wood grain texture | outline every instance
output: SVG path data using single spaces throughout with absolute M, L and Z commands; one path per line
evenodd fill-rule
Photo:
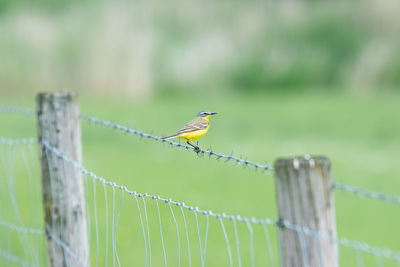
M 324 157 L 315 157 L 304 156 L 300 157 L 278 159 L 275 163 L 275 181 L 279 216 L 280 220 L 286 220 L 293 224 L 307 227 L 324 235 L 336 237 L 336 226 L 335 211 L 330 170 L 330 163 L 328 159 Z M 338 252 L 337 245 L 329 243 L 327 240 L 320 240 L 310 236 L 304 235 L 300 235 L 295 231 L 283 227 L 279 227 L 279 240 L 281 263 L 282 267 L 318 266 L 333 267 L 338 267 Z
M 70 92 L 57 92 L 53 93 L 42 93 L 37 96 L 37 110 L 39 145 L 39 150 L 41 162 L 43 201 L 45 220 L 45 229 L 48 241 L 49 262 L 51 267 L 68 266 L 80 266 L 88 263 L 89 247 L 86 226 L 86 222 L 83 181 L 81 172 L 68 163 L 57 157 L 45 148 L 41 141 L 44 140 L 70 158 L 80 164 L 82 160 L 81 147 L 81 135 L 78 100 L 76 93 Z M 65 244 L 71 251 L 68 251 L 60 245 L 60 241 Z

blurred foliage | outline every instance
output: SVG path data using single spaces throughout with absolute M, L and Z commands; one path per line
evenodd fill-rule
M 375 1 L 342 1 L 332 2 L 307 1 L 226 2 L 182 3 L 176 0 L 173 4 L 133 1 L 55 1 L 41 0 L 33 2 L 23 0 L 13 1 L 1 0 L 0 5 L 0 40 L 0 86 L 14 92 L 24 92 L 28 90 L 48 90 L 67 87 L 98 94 L 114 94 L 138 97 L 150 97 L 156 94 L 163 95 L 180 91 L 221 89 L 246 91 L 286 91 L 315 89 L 336 90 L 340 88 L 361 92 L 376 91 L 384 89 L 398 90 L 400 82 L 400 19 L 395 10 L 400 4 L 393 0 L 378 5 Z
M 59 0 L 55 1 L 51 0 L 37 0 L 33 1 L 29 0 L 0 0 L 0 14 L 4 14 L 8 12 L 12 12 L 16 10 L 16 9 L 33 8 L 38 8 L 50 10 L 55 11 L 60 11 L 64 8 L 65 8 L 72 5 L 71 4 L 81 3 L 92 1 L 90 0 Z
M 241 89 L 250 88 L 261 89 L 268 88 L 304 88 L 308 86 L 316 86 L 320 87 L 333 86 L 340 84 L 341 78 L 341 69 L 356 59 L 357 55 L 367 40 L 367 36 L 366 29 L 357 29 L 353 26 L 349 26 L 355 24 L 351 17 L 344 16 L 341 14 L 324 14 L 313 15 L 301 24 L 280 27 L 271 34 L 272 46 L 278 47 L 278 52 L 282 58 L 291 57 L 290 64 L 286 71 L 281 71 L 278 61 L 278 67 L 274 59 L 274 55 L 264 56 L 262 55 L 268 55 L 268 50 L 273 50 L 273 47 L 268 47 L 268 34 L 264 37 L 266 46 L 252 51 L 253 54 L 246 59 L 235 66 L 236 67 L 231 74 L 232 85 Z

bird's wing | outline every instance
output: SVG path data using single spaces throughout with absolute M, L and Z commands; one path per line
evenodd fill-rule
M 207 120 L 200 118 L 196 118 L 194 119 L 188 123 L 181 129 L 176 133 L 177 135 L 198 130 L 206 129 L 209 125 L 209 123 Z

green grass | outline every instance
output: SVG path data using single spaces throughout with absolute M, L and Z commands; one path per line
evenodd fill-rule
M 204 149 L 210 146 L 216 151 L 228 154 L 233 150 L 234 154 L 262 163 L 272 163 L 279 157 L 307 154 L 328 156 L 332 163 L 332 174 L 335 181 L 368 189 L 400 195 L 400 188 L 398 160 L 400 155 L 398 106 L 400 95 L 392 95 L 363 98 L 340 95 L 309 95 L 295 96 L 261 95 L 245 96 L 214 93 L 205 98 L 194 95 L 190 98 L 180 96 L 158 99 L 140 103 L 119 99 L 93 99 L 81 97 L 81 111 L 107 120 L 112 120 L 158 135 L 171 134 L 202 109 L 209 109 L 220 113 L 212 119 L 210 131 L 199 143 Z M 84 122 L 82 128 L 84 165 L 90 170 L 110 181 L 126 186 L 130 189 L 175 200 L 217 213 L 238 214 L 248 217 L 277 219 L 273 176 L 235 166 L 231 162 L 216 161 L 149 140 L 142 139 Z M 335 192 L 335 198 L 338 235 L 400 251 L 397 226 L 400 219 L 399 206 L 368 199 L 360 199 L 347 193 Z M 122 266 L 144 266 L 143 239 L 134 198 L 125 193 L 122 203 L 117 236 L 118 253 Z M 230 266 L 224 237 L 218 221 L 210 217 L 210 231 L 207 245 L 206 266 Z M 16 138 L 36 136 L 34 117 L 6 114 L 0 114 L 0 136 Z M 168 266 L 177 266 L 176 229 L 167 205 L 159 201 L 162 220 L 164 241 L 167 247 Z M 148 199 L 147 205 L 151 233 L 152 259 L 153 266 L 163 266 L 156 202 Z M 16 177 L 16 187 L 21 213 L 28 221 L 30 210 L 28 196 L 31 191 L 26 185 L 23 161 L 20 156 Z M 104 265 L 105 237 L 105 207 L 103 186 L 97 182 L 96 187 L 100 240 L 100 266 Z M 188 223 L 193 266 L 199 266 L 200 257 L 194 215 L 187 211 L 186 218 Z M 256 264 L 265 266 L 268 261 L 267 249 L 261 228 L 254 228 Z M 93 184 L 89 177 L 89 199 L 91 215 L 91 256 L 92 266 L 96 261 L 95 224 L 93 214 Z M 250 264 L 247 226 L 239 224 L 239 233 L 243 267 Z M 173 208 L 180 230 L 182 262 L 187 262 L 182 217 L 178 208 Z M 357 258 L 351 249 L 341 249 L 341 266 L 354 266 Z M 235 263 L 236 257 L 233 226 L 225 221 Z M 109 236 L 111 233 L 113 192 L 110 187 L 107 191 L 109 214 Z M 198 215 L 203 240 L 206 222 L 205 216 Z M 270 227 L 275 255 L 277 242 L 275 228 Z M 365 266 L 374 266 L 374 258 L 364 254 Z M 10 248 L 22 253 L 16 238 Z M 117 209 L 121 194 L 117 189 L 115 195 L 115 209 Z M 108 263 L 112 264 L 110 235 Z M 41 218 L 40 207 L 36 204 L 37 216 Z M 384 261 L 385 266 L 395 266 L 392 262 Z M 0 228 L 1 237 L 4 230 Z

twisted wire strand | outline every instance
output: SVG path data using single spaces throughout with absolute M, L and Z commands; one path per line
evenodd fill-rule
M 92 123 L 101 125 L 107 128 L 111 128 L 115 129 L 119 131 L 149 139 L 167 144 L 174 147 L 183 148 L 187 150 L 195 150 L 192 146 L 171 141 L 172 140 L 166 140 L 161 137 L 154 135 L 135 129 L 130 128 L 126 126 L 116 123 L 102 120 L 98 118 L 83 114 L 79 115 L 82 120 Z M 208 155 L 210 159 L 213 157 L 218 160 L 222 159 L 226 162 L 231 161 L 238 165 L 246 167 L 253 167 L 255 171 L 259 169 L 266 171 L 274 169 L 268 164 L 260 164 L 256 162 L 250 161 L 246 158 L 239 157 L 233 156 L 233 153 L 229 154 L 228 155 L 216 152 L 212 149 L 204 149 L 200 148 L 199 153 L 203 155 Z
M 392 203 L 399 205 L 400 205 L 400 196 L 398 196 L 390 194 L 386 194 L 382 192 L 376 192 L 361 188 L 355 186 L 351 186 L 343 184 L 333 183 L 333 187 L 334 189 L 353 194 L 360 197 L 365 197 L 367 198 L 380 200 L 385 202 Z
M 35 113 L 35 109 L 23 107 L 17 106 L 8 105 L 4 105 L 0 104 L 0 112 L 3 113 L 12 113 L 17 114 L 34 115 Z
M 40 265 L 33 264 L 26 261 L 25 260 L 18 257 L 8 252 L 1 249 L 0 250 L 0 257 L 1 257 L 8 261 L 21 266 L 28 267 L 39 267 Z
M 30 228 L 25 227 L 16 225 L 12 223 L 2 220 L 0 220 L 0 226 L 3 227 L 7 228 L 14 231 L 21 233 L 30 234 L 40 235 L 44 235 L 45 233 L 44 231 L 40 229 Z
M 19 145 L 32 144 L 37 143 L 37 140 L 34 138 L 20 138 L 16 139 L 3 137 L 0 137 L 0 142 L 1 144 L 10 145 Z
M 155 141 L 162 142 L 174 147 L 183 148 L 187 150 L 195 150 L 192 146 L 171 141 L 172 140 L 163 140 L 161 137 L 154 135 L 116 123 L 99 119 L 90 115 L 80 114 L 81 120 L 96 124 L 98 124 L 108 128 L 111 128 L 134 135 L 137 135 L 141 137 L 151 139 Z M 256 162 L 241 157 L 233 156 L 233 153 L 229 154 L 224 154 L 216 152 L 212 149 L 204 149 L 200 148 L 199 153 L 203 155 L 208 155 L 210 159 L 213 157 L 218 160 L 223 159 L 227 162 L 227 161 L 231 161 L 238 165 L 245 167 L 253 167 L 255 171 L 259 169 L 265 171 L 274 169 L 268 164 L 260 164 Z M 15 113 L 20 114 L 33 115 L 36 113 L 35 109 L 27 108 L 23 107 L 15 106 L 0 105 L 0 112 L 9 113 Z
M 86 266 L 86 265 L 82 259 L 72 251 L 70 247 L 56 236 L 54 235 L 50 232 L 46 232 L 46 236 L 51 239 L 61 247 L 63 248 L 63 250 L 77 262 L 82 266 Z
M 380 256 L 400 262 L 400 251 L 394 251 L 389 249 L 370 245 L 364 242 L 357 241 L 348 239 L 343 237 L 339 238 L 334 237 L 327 234 L 322 234 L 317 231 L 313 230 L 308 227 L 299 226 L 292 223 L 286 220 L 282 220 L 279 224 L 280 226 L 312 237 L 320 240 L 324 240 L 329 242 L 333 244 L 337 244 L 346 247 L 352 248 L 356 250 L 365 252 L 371 254 L 375 256 Z

